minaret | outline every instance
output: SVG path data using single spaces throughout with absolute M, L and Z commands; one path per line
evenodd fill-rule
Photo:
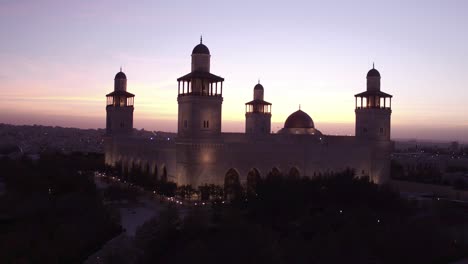
M 192 53 L 191 72 L 177 79 L 178 83 L 178 134 L 179 138 L 212 138 L 220 135 L 221 129 L 222 101 L 223 78 L 210 73 L 210 52 L 207 46 L 202 43 L 202 39 L 200 37 L 200 43 L 193 49 Z
M 201 72 L 210 72 L 210 58 L 211 56 L 208 48 L 204 45 L 202 41 L 203 41 L 202 36 L 200 36 L 200 44 L 196 46 L 193 50 L 191 57 L 192 57 L 191 67 L 191 71 L 194 72 L 196 71 Z
M 379 72 L 373 67 L 367 74 L 367 91 L 355 95 L 356 105 L 355 111 L 356 115 L 356 123 L 355 134 L 359 138 L 383 141 L 389 141 L 391 133 L 391 103 L 392 95 L 385 93 L 380 90 L 380 83 L 381 77 Z
M 120 68 L 120 72 L 117 73 L 114 79 L 114 91 L 106 95 L 107 99 L 107 103 L 106 110 L 107 114 L 106 121 L 106 133 L 111 136 L 127 136 L 132 134 L 133 128 L 134 94 L 127 92 L 127 79 L 125 75 Z
M 200 38 L 200 44 L 196 45 L 192 52 L 191 72 L 177 79 L 178 83 L 178 135 L 176 141 L 176 154 L 177 158 L 176 173 L 176 184 L 183 185 L 189 184 L 195 187 L 205 183 L 221 185 L 223 182 L 219 175 L 225 173 L 219 165 L 220 159 L 224 150 L 223 146 L 223 138 L 221 134 L 221 125 L 222 107 L 223 78 L 210 73 L 210 51 L 202 42 Z
M 253 90 L 253 101 L 248 102 L 244 105 L 246 105 L 246 117 L 245 134 L 253 134 L 260 135 L 269 134 L 271 130 L 271 108 L 272 104 L 268 102 L 264 101 L 264 89 L 260 82 L 255 86 Z

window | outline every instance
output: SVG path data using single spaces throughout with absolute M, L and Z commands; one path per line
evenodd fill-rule
M 382 128 L 380 128 L 380 134 L 384 134 L 384 129 Z
M 122 128 L 124 127 L 124 123 L 122 121 L 120 124 L 121 129 Z
M 184 120 L 184 128 L 187 128 L 188 126 L 188 121 L 186 120 Z
M 207 120 L 203 121 L 203 128 L 209 128 L 209 122 L 210 121 Z

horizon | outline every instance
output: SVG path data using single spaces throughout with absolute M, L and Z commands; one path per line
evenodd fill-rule
M 447 143 L 457 142 L 464 145 L 468 143 L 468 141 L 464 141 L 443 139 L 425 138 L 406 137 L 392 137 L 392 140 L 396 142 L 406 142 L 415 141 L 423 143 Z M 83 128 L 71 126 L 64 126 L 52 124 L 46 125 L 48 124 L 18 124 L 4 123 L 0 123 L 0 125 L 23 126 L 40 126 L 54 128 L 72 129 L 91 130 L 106 130 L 106 127 L 85 127 Z M 176 130 L 171 131 L 163 130 L 142 128 L 138 128 L 134 127 L 133 130 L 141 130 L 151 132 L 158 132 L 178 134 Z M 355 136 L 350 134 L 341 134 L 337 133 L 333 134 L 324 134 L 330 136 Z M 223 133 L 243 133 L 246 131 L 223 131 Z M 278 125 L 281 123 L 275 123 Z M 277 133 L 274 130 L 273 133 Z
M 134 128 L 176 132 L 177 104 L 177 78 L 189 72 L 191 52 L 203 31 L 203 41 L 211 51 L 211 72 L 225 78 L 223 110 L 223 132 L 242 132 L 244 128 L 244 103 L 251 100 L 253 88 L 259 78 L 265 89 L 265 100 L 272 103 L 272 130 L 277 132 L 289 115 L 297 110 L 299 106 L 313 118 L 317 128 L 326 134 L 354 135 L 354 95 L 365 90 L 365 76 L 374 61 L 382 76 L 382 90 L 393 95 L 392 139 L 401 138 L 468 142 L 468 95 L 465 88 L 468 78 L 464 72 L 468 67 L 468 37 L 459 33 L 468 20 L 464 15 L 468 9 L 468 3 L 426 1 L 423 9 L 416 3 L 406 3 L 404 10 L 395 2 L 374 6 L 368 0 L 357 3 L 341 3 L 338 8 L 329 3 L 305 2 L 282 4 L 246 3 L 251 8 L 241 9 L 242 3 L 221 3 L 209 1 L 198 6 L 190 2 L 180 9 L 177 3 L 154 3 L 146 0 L 135 6 L 122 1 L 85 2 L 64 4 L 59 1 L 48 0 L 39 4 L 32 1 L 3 3 L 0 7 L 0 32 L 9 38 L 0 44 L 0 66 L 4 69 L 0 76 L 4 87 L 1 96 L 0 123 L 32 125 L 36 124 L 83 128 L 105 128 L 105 95 L 113 90 L 113 78 L 121 65 L 128 78 L 128 91 L 135 94 Z M 191 11 L 204 8 L 212 11 L 202 18 Z M 109 4 L 114 6 L 113 12 L 106 12 Z

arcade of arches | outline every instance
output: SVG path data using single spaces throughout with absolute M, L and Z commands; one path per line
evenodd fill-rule
M 231 167 L 226 173 L 224 179 L 224 186 L 225 194 L 228 199 L 235 197 L 236 193 L 240 191 L 241 182 L 240 181 L 240 176 L 237 170 Z M 257 185 L 262 178 L 260 173 L 257 168 L 251 168 L 247 174 L 246 181 L 246 190 L 248 194 L 255 194 L 255 189 Z M 266 175 L 266 177 L 273 177 L 275 178 L 280 177 L 284 174 L 276 167 L 273 167 Z M 297 167 L 291 167 L 288 172 L 285 176 L 292 178 L 299 178 L 301 175 Z

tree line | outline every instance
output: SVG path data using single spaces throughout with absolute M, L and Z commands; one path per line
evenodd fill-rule
M 75 153 L 68 155 L 51 153 L 41 156 L 39 160 L 32 160 L 24 158 L 18 160 L 0 159 L 0 166 L 1 176 L 6 186 L 6 193 L 0 197 L 0 258 L 2 263 L 80 263 L 85 260 L 87 256 L 99 249 L 102 244 L 114 236 L 121 232 L 121 228 L 113 213 L 103 203 L 94 183 L 94 171 L 104 169 L 103 154 L 85 154 Z

